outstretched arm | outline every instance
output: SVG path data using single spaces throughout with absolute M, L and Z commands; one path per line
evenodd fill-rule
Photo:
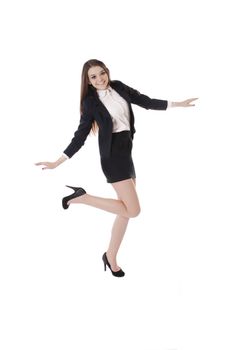
M 74 136 L 72 139 L 70 143 L 64 151 L 63 153 L 56 161 L 52 162 L 46 162 L 48 161 L 40 162 L 39 162 L 34 165 L 40 165 L 45 166 L 41 169 L 54 169 L 65 161 L 70 158 L 83 146 L 88 135 L 91 129 L 93 121 L 93 118 L 91 114 L 89 114 L 84 105 L 84 110 L 82 114 L 78 128 L 74 134 Z
M 170 101 L 151 98 L 149 96 L 142 94 L 137 90 L 121 82 L 120 82 L 128 93 L 132 103 L 136 104 L 144 108 L 149 109 L 165 110 L 169 107 L 189 107 L 194 106 L 196 105 L 191 103 L 196 100 L 198 99 L 196 98 L 190 98 L 183 101 L 177 102 L 170 102 Z

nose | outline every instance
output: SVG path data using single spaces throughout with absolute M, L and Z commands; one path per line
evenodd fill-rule
M 103 82 L 103 78 L 101 77 L 100 76 L 97 80 L 97 83 L 102 83 Z

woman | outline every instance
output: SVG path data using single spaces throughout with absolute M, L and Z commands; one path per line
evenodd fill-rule
M 132 148 L 132 142 L 135 131 L 134 124 L 134 116 L 131 103 L 136 104 L 147 109 L 166 110 L 168 106 L 175 107 L 184 107 L 195 106 L 191 103 L 197 98 L 193 98 L 180 102 L 169 102 L 165 100 L 152 99 L 145 95 L 119 81 L 111 80 L 109 70 L 103 62 L 95 59 L 91 59 L 84 64 L 82 72 L 81 83 L 81 99 L 80 104 L 81 116 L 78 128 L 73 138 L 61 157 L 54 162 L 40 162 L 35 165 L 43 165 L 43 169 L 53 169 L 74 155 L 83 145 L 91 129 L 95 132 L 98 128 L 98 136 L 101 165 L 104 174 L 108 183 L 111 183 L 117 195 L 118 199 L 111 199 L 93 196 L 89 194 L 81 187 L 66 186 L 73 189 L 73 193 L 63 198 L 62 203 L 64 209 L 67 209 L 71 204 L 78 203 L 86 204 L 112 213 L 116 215 L 112 230 L 109 246 L 102 258 L 105 270 L 107 265 L 111 271 L 113 276 L 120 277 L 126 275 L 123 271 L 117 264 L 117 254 L 128 224 L 129 219 L 137 216 L 140 212 L 140 205 L 136 190 L 136 176 L 133 162 L 131 154 Z

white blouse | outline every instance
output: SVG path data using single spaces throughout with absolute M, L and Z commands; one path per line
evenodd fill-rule
M 99 98 L 108 110 L 111 117 L 112 118 L 113 126 L 112 132 L 114 133 L 119 132 L 126 130 L 130 131 L 130 115 L 129 108 L 127 103 L 113 88 L 109 87 L 107 89 L 103 90 L 97 90 L 97 91 Z

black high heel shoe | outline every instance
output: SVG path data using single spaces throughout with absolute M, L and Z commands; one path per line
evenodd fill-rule
M 121 269 L 118 271 L 113 271 L 111 268 L 111 266 L 109 262 L 108 261 L 107 257 L 106 252 L 105 252 L 102 257 L 102 259 L 104 263 L 104 269 L 106 272 L 106 265 L 108 266 L 111 271 L 113 275 L 113 276 L 118 277 L 123 277 L 125 274 L 123 270 Z
M 69 200 L 76 198 L 85 194 L 86 194 L 86 192 L 83 188 L 79 187 L 67 186 L 66 184 L 66 187 L 68 187 L 74 190 L 74 193 L 70 194 L 72 195 L 67 196 L 62 199 L 62 205 L 64 209 L 66 209 L 70 206 L 67 204 Z

